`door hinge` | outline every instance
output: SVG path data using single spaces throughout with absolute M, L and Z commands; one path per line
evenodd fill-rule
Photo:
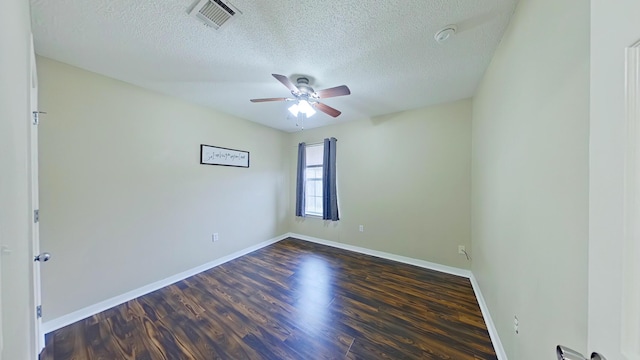
M 34 223 L 38 223 L 39 221 L 39 209 L 35 210 L 34 211 Z
M 40 305 L 39 304 L 36 308 L 37 319 L 38 318 L 42 318 L 42 306 Z
M 46 114 L 46 112 L 37 111 L 33 111 L 32 113 L 33 117 L 33 121 L 32 124 L 34 125 L 38 125 L 39 123 L 39 114 Z

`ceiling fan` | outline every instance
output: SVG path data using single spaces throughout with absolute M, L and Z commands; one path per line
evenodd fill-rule
M 299 76 L 296 80 L 297 84 L 292 83 L 285 75 L 273 74 L 271 75 L 278 80 L 290 90 L 293 98 L 272 98 L 250 99 L 251 102 L 289 101 L 295 101 L 296 103 L 288 109 L 296 116 L 300 113 L 304 114 L 308 117 L 312 116 L 315 112 L 314 108 L 319 110 L 335 118 L 342 113 L 338 110 L 320 102 L 317 100 L 333 97 L 348 95 L 351 93 L 349 88 L 345 85 L 335 87 L 322 90 L 316 91 L 309 85 L 309 78 L 305 76 Z

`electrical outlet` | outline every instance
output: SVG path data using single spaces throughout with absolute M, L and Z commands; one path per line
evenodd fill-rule
M 464 255 L 466 250 L 464 245 L 459 245 L 458 248 L 458 254 L 462 254 Z
M 363 225 L 359 225 L 359 232 L 363 232 L 364 230 L 364 226 Z
M 217 242 L 219 239 L 219 234 L 217 233 L 213 233 L 212 237 L 212 241 L 215 242 Z
M 517 317 L 518 316 L 514 316 L 514 328 L 515 334 L 519 334 L 519 321 Z

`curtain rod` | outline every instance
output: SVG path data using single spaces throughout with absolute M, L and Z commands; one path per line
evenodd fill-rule
M 312 141 L 301 141 L 293 145 L 296 146 L 301 142 L 305 142 L 306 145 L 317 145 L 324 144 L 324 139 L 317 141 L 310 142 Z M 329 139 L 331 138 L 330 136 Z M 336 140 L 337 142 L 337 139 Z
M 315 142 L 310 142 L 304 141 L 304 142 L 307 145 L 319 145 L 324 144 L 324 141 L 322 139 L 321 141 Z M 292 146 L 297 147 L 299 143 L 303 142 L 303 141 L 301 141 L 292 145 Z

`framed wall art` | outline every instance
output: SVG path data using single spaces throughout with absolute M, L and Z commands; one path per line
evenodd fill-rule
M 200 164 L 209 165 L 213 165 L 228 166 L 249 168 L 249 160 L 250 154 L 248 151 L 244 151 L 220 147 L 201 144 L 200 151 Z

